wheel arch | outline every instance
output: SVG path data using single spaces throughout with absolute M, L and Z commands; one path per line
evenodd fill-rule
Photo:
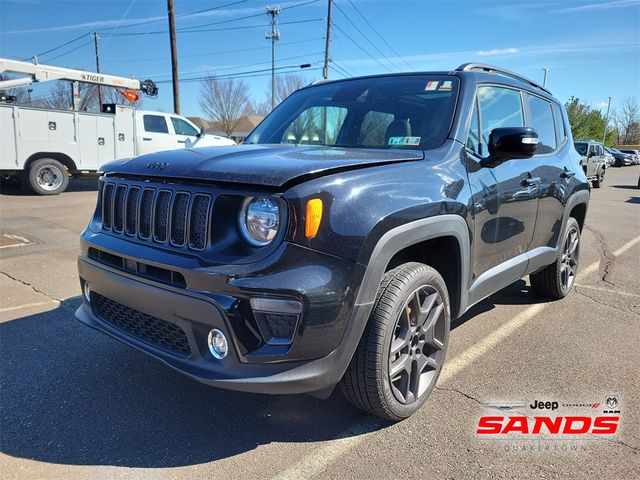
M 380 283 L 384 274 L 399 264 L 411 261 L 416 261 L 430 265 L 442 275 L 448 288 L 452 310 L 452 319 L 466 310 L 468 301 L 468 291 L 467 291 L 470 255 L 470 239 L 468 225 L 462 216 L 449 214 L 413 221 L 390 230 L 381 237 L 374 248 L 369 260 L 356 300 L 357 305 L 373 303 Z
M 48 158 L 56 160 L 64 165 L 70 173 L 74 173 L 78 170 L 76 165 L 74 161 L 67 155 L 63 153 L 57 152 L 38 152 L 33 154 L 26 160 L 24 168 L 25 171 L 29 171 L 32 164 L 36 161 L 44 158 Z

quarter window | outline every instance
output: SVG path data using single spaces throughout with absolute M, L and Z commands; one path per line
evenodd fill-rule
M 556 135 L 551 104 L 545 100 L 541 98 L 527 94 L 526 98 L 530 119 L 530 125 L 538 132 L 539 142 L 536 149 L 536 154 L 552 153 L 556 148 Z
M 561 144 L 567 136 L 562 115 L 560 109 L 557 105 L 553 104 L 552 107 L 553 112 L 556 131 L 556 136 L 559 144 Z
M 524 118 L 520 95 L 518 91 L 506 88 L 491 86 L 484 86 L 478 88 L 478 96 L 481 120 L 481 141 L 483 145 L 481 151 L 483 156 L 488 154 L 487 146 L 489 142 L 489 136 L 492 130 L 496 128 L 509 127 L 520 127 L 524 126 Z
M 468 149 L 477 155 L 481 155 L 480 148 L 480 137 L 478 111 L 477 100 L 474 104 L 470 128 L 466 145 Z
M 179 135 L 195 136 L 199 133 L 193 126 L 184 120 L 176 117 L 171 117 L 171 120 L 175 133 Z
M 167 123 L 165 117 L 160 115 L 143 115 L 143 121 L 145 132 L 165 133 L 169 133 Z

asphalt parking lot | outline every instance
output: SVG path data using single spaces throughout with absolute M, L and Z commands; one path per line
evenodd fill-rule
M 0 319 L 1 441 L 0 468 L 3 478 L 349 478 L 488 477 L 640 478 L 640 221 L 640 190 L 636 189 L 640 166 L 609 169 L 603 189 L 593 190 L 581 248 L 580 270 L 574 291 L 565 301 L 549 302 L 536 296 L 523 279 L 477 305 L 453 325 L 446 365 L 435 391 L 421 411 L 401 424 L 389 425 L 348 406 L 337 391 L 325 402 L 308 396 L 271 397 L 208 388 L 78 322 L 73 316 L 80 294 L 76 271 L 78 237 L 93 209 L 96 196 L 95 179 L 72 180 L 70 190 L 57 197 L 35 197 L 7 188 L 0 196 L 0 230 L 23 245 L 0 247 Z M 616 436 L 589 435 L 569 438 L 481 438 L 475 433 L 479 417 L 487 413 L 487 403 L 512 402 L 529 405 L 535 400 L 555 400 L 562 404 L 593 404 L 613 394 L 619 399 L 620 425 Z

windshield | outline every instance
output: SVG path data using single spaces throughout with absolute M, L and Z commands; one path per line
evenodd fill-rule
M 587 153 L 587 143 L 575 142 L 574 144 L 575 148 L 580 155 L 585 156 Z
M 459 81 L 457 77 L 442 75 L 406 75 L 358 79 L 322 84 L 297 91 L 280 104 L 248 137 L 246 143 L 263 144 L 303 144 L 366 148 L 398 148 L 431 149 L 439 146 L 445 141 L 450 128 L 455 107 Z

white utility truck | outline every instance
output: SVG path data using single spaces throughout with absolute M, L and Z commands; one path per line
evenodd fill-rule
M 233 140 L 213 135 L 207 135 L 187 119 L 178 115 L 159 112 L 137 111 L 132 107 L 117 105 L 103 105 L 103 113 L 79 111 L 43 109 L 0 102 L 0 178 L 20 177 L 37 194 L 47 195 L 60 193 L 66 189 L 70 176 L 98 171 L 102 165 L 110 161 L 158 151 L 192 147 L 234 145 Z M 157 88 L 151 80 L 140 81 L 132 79 L 0 58 L 0 72 L 4 71 L 31 75 L 27 77 L 0 81 L 0 89 L 13 88 L 49 80 L 70 80 L 140 91 L 151 96 L 157 95 Z

